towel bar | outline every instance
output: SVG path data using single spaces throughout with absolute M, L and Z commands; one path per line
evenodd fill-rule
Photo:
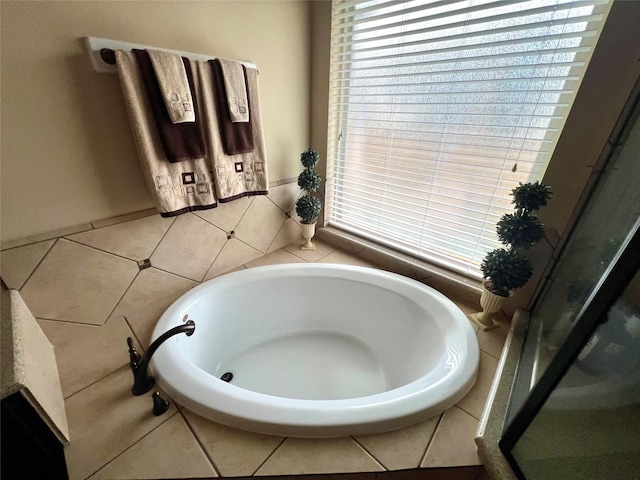
M 83 41 L 89 55 L 94 70 L 99 73 L 116 73 L 115 49 L 129 50 L 134 49 L 152 49 L 169 51 L 194 60 L 201 60 L 205 61 L 215 58 L 213 56 L 161 48 L 95 37 L 83 37 Z M 255 64 L 247 62 L 240 62 L 248 68 L 258 69 Z

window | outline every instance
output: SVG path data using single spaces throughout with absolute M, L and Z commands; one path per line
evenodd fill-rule
M 480 278 L 479 265 L 485 253 L 499 245 L 494 226 L 503 213 L 512 209 L 510 192 L 518 183 L 542 179 L 610 7 L 610 1 L 532 0 L 414 0 L 333 0 L 326 215 L 327 223 L 458 271 Z

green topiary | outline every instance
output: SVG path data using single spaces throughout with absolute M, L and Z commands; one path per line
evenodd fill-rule
M 521 254 L 519 250 L 529 248 L 543 238 L 544 232 L 541 222 L 532 212 L 545 205 L 552 194 L 548 186 L 535 182 L 520 185 L 511 191 L 516 209 L 514 213 L 504 214 L 497 223 L 496 231 L 499 239 L 506 248 L 500 248 L 490 251 L 484 258 L 480 267 L 484 278 L 488 280 L 487 288 L 495 294 L 507 297 L 512 290 L 523 287 L 532 276 L 532 267 L 527 257 Z
M 308 192 L 314 192 L 320 187 L 322 179 L 316 172 L 310 169 L 306 169 L 298 176 L 298 186 L 302 189 Z
M 301 218 L 303 224 L 308 224 L 312 223 L 316 221 L 321 211 L 322 206 L 320 201 L 317 197 L 313 197 L 309 195 L 305 195 L 300 197 L 296 204 L 296 212 Z
M 307 193 L 300 197 L 296 203 L 296 212 L 301 218 L 303 224 L 315 223 L 320 214 L 322 206 L 320 199 L 311 195 L 321 186 L 322 178 L 314 170 L 319 161 L 319 155 L 314 149 L 310 148 L 301 154 L 301 162 L 304 167 L 298 178 L 298 186 Z
M 537 217 L 529 214 L 524 210 L 519 210 L 512 214 L 507 214 L 503 215 L 497 224 L 496 230 L 500 241 L 506 245 L 512 245 L 513 248 L 520 249 L 527 249 L 543 238 L 544 233 L 542 225 Z
M 543 185 L 537 181 L 534 183 L 520 183 L 518 187 L 514 188 L 512 191 L 513 200 L 512 201 L 516 206 L 517 209 L 523 209 L 529 212 L 536 211 L 542 207 L 547 205 L 547 200 L 551 197 L 552 193 L 549 186 Z
M 491 284 L 488 289 L 497 295 L 508 297 L 511 290 L 523 287 L 532 275 L 532 267 L 528 258 L 519 253 L 515 250 L 509 250 L 502 248 L 498 248 L 493 250 L 486 255 L 481 265 L 481 269 L 485 278 L 490 278 Z
M 310 148 L 301 154 L 301 162 L 305 169 L 312 169 L 316 167 L 319 161 L 319 155 L 314 149 Z

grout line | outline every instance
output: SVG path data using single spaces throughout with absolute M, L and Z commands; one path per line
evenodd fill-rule
M 58 242 L 59 238 L 54 238 L 52 243 L 40 260 L 38 261 L 36 265 L 29 274 L 20 287 L 15 290 L 20 291 L 27 283 L 31 278 L 42 263 L 49 254 L 57 242 Z M 35 243 L 40 243 L 39 241 Z M 19 246 L 15 248 L 20 248 Z M 52 240 L 50 239 L 45 241 Z
M 232 230 L 235 231 L 238 227 L 244 218 L 246 216 L 254 201 L 257 196 L 253 196 L 249 197 L 245 197 L 249 199 L 248 201 L 249 203 L 247 207 L 240 217 Z
M 101 325 L 105 325 L 117 309 L 120 304 L 131 288 L 140 274 L 141 270 L 138 270 L 128 286 L 124 291 Z
M 59 240 L 63 240 L 67 242 L 72 243 L 78 246 L 86 248 L 108 255 L 113 256 L 117 258 L 126 260 L 137 264 L 137 260 L 134 260 L 125 256 L 111 252 L 89 245 L 79 242 L 75 240 L 64 237 L 60 237 Z
M 261 256 L 267 255 L 266 254 L 262 252 L 254 246 L 251 245 L 245 241 L 235 236 L 233 238 L 236 240 L 240 241 L 240 242 L 249 247 L 257 252 L 259 252 Z M 242 265 L 244 265 L 243 263 Z
M 422 466 L 426 460 L 427 454 L 431 445 L 433 442 L 437 432 L 443 420 L 444 415 L 446 411 L 442 413 L 441 413 L 437 423 L 436 427 L 433 431 L 432 435 L 427 443 L 425 450 L 418 465 L 418 468 L 423 468 Z
M 278 230 L 268 246 L 264 254 L 272 253 L 275 251 L 282 249 L 283 247 L 280 248 L 272 251 L 270 251 L 271 246 L 273 245 L 279 234 L 285 227 L 287 219 L 286 215 L 286 211 L 285 214 L 285 219 L 284 221 L 280 226 Z M 280 207 L 278 207 L 281 211 Z
M 178 217 L 173 217 L 173 218 L 171 223 L 157 243 L 150 254 L 149 253 L 148 259 L 150 260 L 153 255 L 156 251 L 159 246 L 165 238 L 167 235 L 170 229 L 174 226 L 175 222 Z
M 125 362 L 125 364 L 121 366 L 116 368 L 116 370 L 106 374 L 100 378 L 92 382 L 78 390 L 72 393 L 65 397 L 64 398 L 65 404 L 67 400 L 81 392 L 103 380 L 121 370 L 125 368 L 128 368 L 128 366 Z
M 96 328 L 100 328 L 105 325 L 103 324 L 85 323 L 77 321 L 71 321 L 59 319 L 49 318 L 38 316 L 37 315 L 36 320 L 40 321 L 40 320 L 44 321 L 77 326 L 83 326 Z
M 123 318 L 135 340 L 143 351 L 143 354 L 145 350 L 146 350 L 132 326 L 127 317 L 123 315 Z
M 90 475 L 86 479 L 90 478 L 98 472 L 103 469 L 112 462 L 136 445 L 146 437 L 163 425 L 177 414 L 179 413 L 177 407 L 175 412 L 156 426 L 146 433 L 132 444 L 127 447 L 121 451 L 112 458 L 108 460 L 105 464 L 100 467 Z
M 220 255 L 224 248 L 226 246 L 230 239 L 226 237 L 228 237 L 228 233 L 221 228 L 217 226 L 194 214 L 194 216 L 224 233 L 226 239 L 225 240 L 222 246 L 210 263 L 205 272 L 198 282 L 198 283 L 202 283 L 211 269 L 213 265 Z M 194 212 L 189 212 L 192 213 Z
M 283 437 L 282 441 L 278 444 L 264 460 L 265 461 L 261 462 L 251 475 L 251 476 L 255 476 L 258 470 L 268 461 L 283 444 L 289 437 Z
M 473 414 L 458 404 L 454 405 L 472 417 L 476 420 L 480 421 L 480 418 L 476 417 L 477 416 Z M 485 402 L 486 404 L 486 400 L 485 398 Z M 483 408 L 484 410 L 484 406 L 483 404 Z
M 152 269 L 171 275 L 199 284 L 202 283 L 202 282 L 178 273 L 172 272 L 168 270 L 161 268 L 157 266 L 151 265 L 152 266 L 143 270 L 148 270 Z
M 383 468 L 384 471 L 390 471 L 381 461 L 377 459 L 377 457 L 359 442 L 358 441 L 354 436 L 350 436 L 349 438 L 350 438 L 379 465 Z
M 180 414 L 199 447 L 202 451 L 205 457 L 210 464 L 214 471 L 217 477 L 222 477 L 222 476 L 212 457 L 211 457 L 206 449 L 195 431 L 185 415 L 184 416 L 183 410 L 178 410 L 179 415 Z
M 494 359 L 499 361 L 500 359 L 499 355 L 498 357 L 497 357 L 491 353 L 486 351 L 481 348 L 480 347 L 480 351 L 485 354 L 488 355 Z M 503 341 L 503 345 L 504 347 L 504 343 Z

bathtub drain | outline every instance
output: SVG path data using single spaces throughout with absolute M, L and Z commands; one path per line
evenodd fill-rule
M 233 376 L 234 375 L 230 372 L 227 372 L 220 377 L 222 381 L 229 382 L 232 380 Z

